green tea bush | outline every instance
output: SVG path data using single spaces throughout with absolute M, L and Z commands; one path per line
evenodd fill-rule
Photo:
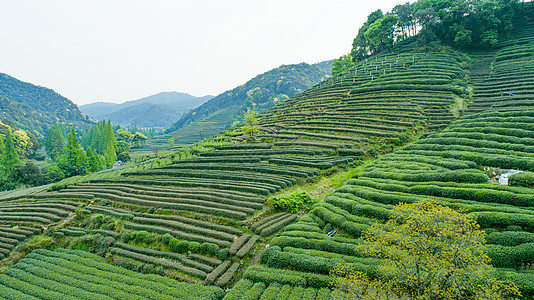
M 534 188 L 534 173 L 528 172 L 523 172 L 521 173 L 515 174 L 510 176 L 509 179 L 509 185 L 512 186 L 517 186 L 530 188 Z

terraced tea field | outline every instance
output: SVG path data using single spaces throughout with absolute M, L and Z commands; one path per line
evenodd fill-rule
M 534 253 L 534 189 L 522 187 L 496 185 L 495 175 L 510 168 L 534 172 L 534 91 L 530 79 L 534 64 L 531 38 L 526 34 L 517 43 L 503 42 L 495 51 L 476 56 L 472 68 L 463 55 L 446 48 L 424 51 L 408 44 L 396 52 L 375 56 L 259 115 L 258 132 L 248 136 L 234 129 L 167 157 L 113 171 L 68 179 L 53 186 L 0 194 L 0 270 L 7 270 L 0 278 L 0 299 L 62 298 L 66 295 L 75 298 L 224 299 L 327 299 L 344 296 L 331 289 L 329 273 L 338 262 L 377 277 L 380 261 L 363 256 L 355 248 L 362 232 L 374 223 L 386 221 L 394 204 L 432 198 L 437 202 L 474 215 L 488 234 L 489 254 L 501 277 L 514 280 L 525 294 L 534 295 L 534 275 L 529 269 Z M 365 168 L 306 214 L 276 211 L 268 206 L 273 196 L 352 170 L 365 162 Z M 220 288 L 233 288 L 227 294 Z M 513 93 L 503 97 L 501 91 Z
M 366 257 L 356 249 L 361 233 L 373 223 L 387 221 L 394 205 L 428 199 L 475 216 L 487 235 L 488 253 L 501 278 L 513 280 L 527 297 L 534 294 L 534 274 L 531 269 L 534 241 L 534 190 L 526 187 L 498 185 L 495 176 L 511 169 L 534 171 L 533 137 L 534 129 L 534 90 L 531 73 L 534 60 L 532 53 L 532 36 L 522 38 L 518 44 L 504 43 L 492 56 L 484 55 L 474 62 L 473 79 L 474 95 L 465 115 L 458 120 L 451 122 L 443 131 L 429 135 L 411 144 L 383 156 L 369 164 L 363 171 L 314 207 L 312 211 L 293 225 L 287 226 L 281 234 L 271 240 L 270 247 L 262 252 L 260 257 L 261 267 L 250 268 L 236 287 L 249 285 L 258 293 L 265 286 L 289 285 L 294 288 L 320 288 L 320 277 L 311 281 L 301 280 L 311 273 L 326 277 L 338 262 L 366 273 L 372 278 L 379 276 L 379 260 Z M 351 95 L 369 90 L 358 87 L 351 90 Z M 238 293 L 243 296 L 252 294 L 252 288 Z M 503 95 L 502 91 L 511 91 L 514 95 Z

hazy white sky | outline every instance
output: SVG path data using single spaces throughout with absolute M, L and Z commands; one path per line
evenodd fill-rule
M 51 88 L 79 105 L 97 101 L 123 102 L 164 91 L 186 92 L 196 96 L 216 95 L 244 83 L 255 76 L 283 64 L 312 63 L 335 58 L 350 51 L 353 38 L 369 13 L 379 8 L 386 11 L 408 0 L 330 0 L 280 0 L 256 1 L 234 0 L 228 1 L 142 0 L 0 0 L 0 71 L 27 82 Z

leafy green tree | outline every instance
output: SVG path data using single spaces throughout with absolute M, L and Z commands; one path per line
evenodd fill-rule
M 0 161 L 0 167 L 4 178 L 8 177 L 11 173 L 14 168 L 23 164 L 15 149 L 14 140 L 13 142 L 12 134 L 10 129 L 8 129 L 5 139 L 5 144 L 4 142 L 5 148 L 4 153 Z
M 407 37 L 414 36 L 417 32 L 417 28 L 415 20 L 414 13 L 413 15 L 415 3 L 406 2 L 405 4 L 400 4 L 395 6 L 392 11 L 395 15 L 399 17 L 399 27 L 402 33 L 401 32 L 402 39 L 406 39 Z
M 130 148 L 130 143 L 127 142 L 123 140 L 119 140 L 117 143 L 118 153 L 127 152 L 129 152 Z
M 30 138 L 26 132 L 22 130 L 18 130 L 14 131 L 12 136 L 15 147 L 17 153 L 20 157 L 25 158 L 32 154 L 33 144 Z
M 352 295 L 354 299 L 383 299 L 386 295 L 392 299 L 515 299 L 520 296 L 518 288 L 511 282 L 500 281 L 496 279 L 495 269 L 490 265 L 490 260 L 486 253 L 485 234 L 477 223 L 475 217 L 457 212 L 450 208 L 427 201 L 423 201 L 410 204 L 399 204 L 391 212 L 389 221 L 385 223 L 375 223 L 362 234 L 363 243 L 357 247 L 364 254 L 372 258 L 382 259 L 378 272 L 384 277 L 376 281 L 369 280 L 364 274 L 351 271 L 341 265 L 332 273 L 337 276 L 334 285 Z
M 331 73 L 332 77 L 342 73 L 347 70 L 351 68 L 355 65 L 352 59 L 350 52 L 349 54 L 343 55 L 337 59 L 335 59 L 333 63 L 333 67 Z
M 250 107 L 246 113 L 245 112 L 242 131 L 244 134 L 248 134 L 252 137 L 258 130 L 259 122 L 257 118 L 257 111 L 254 109 L 250 109 Z
M 171 147 L 175 146 L 174 145 L 175 140 L 173 138 L 169 138 L 167 141 L 168 145 Z
M 384 15 L 381 10 L 377 10 L 370 14 L 367 20 L 364 24 L 359 30 L 357 35 L 353 42 L 353 47 L 351 52 L 351 56 L 354 61 L 360 61 L 370 56 L 373 52 L 370 45 L 369 40 L 365 36 L 366 31 L 368 30 L 369 26 L 379 19 L 381 19 Z
M 395 40 L 395 33 L 396 27 L 399 22 L 399 16 L 388 14 L 372 23 L 364 34 L 364 36 L 368 41 L 370 48 L 373 52 L 377 52 L 391 49 Z
M 61 168 L 56 164 L 51 164 L 47 166 L 42 170 L 43 180 L 46 183 L 50 183 L 55 182 L 61 180 L 65 178 L 65 174 Z
M 146 144 L 146 140 L 149 138 L 143 134 L 139 132 L 136 132 L 132 140 L 134 144 L 138 147 L 145 146 Z
M 45 149 L 47 153 L 53 160 L 57 160 L 58 157 L 64 152 L 66 147 L 65 140 L 62 133 L 60 125 L 57 124 L 51 128 L 48 132 L 45 143 Z
M 123 141 L 128 143 L 132 142 L 134 135 L 128 131 L 124 130 L 123 128 L 117 130 L 117 134 L 116 138 L 118 142 Z M 123 151 L 118 151 L 121 152 Z
M 41 183 L 42 179 L 42 176 L 39 168 L 32 163 L 28 162 L 24 165 L 14 167 L 11 173 L 11 178 L 13 182 L 23 183 L 28 188 L 28 185 L 33 185 Z
M 120 152 L 117 156 L 117 160 L 120 160 L 122 162 L 126 162 L 130 161 L 131 158 L 129 153 L 127 152 Z

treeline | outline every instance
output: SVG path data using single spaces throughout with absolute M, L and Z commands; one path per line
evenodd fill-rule
M 514 17 L 521 8 L 519 0 L 420 0 L 413 3 L 406 3 L 395 6 L 391 12 L 384 13 L 380 10 L 371 13 L 364 25 L 360 28 L 356 37 L 353 42 L 351 54 L 353 61 L 362 60 L 377 52 L 391 50 L 392 46 L 396 43 L 416 35 L 427 42 L 433 40 L 438 39 L 447 44 L 461 48 L 482 46 L 490 48 L 496 45 L 499 35 L 509 33 L 513 27 L 512 21 Z
M 22 159 L 28 158 L 27 151 L 21 151 L 17 145 L 34 145 L 29 137 L 25 136 L 23 131 L 18 130 L 13 133 L 8 125 L 4 139 L 0 133 L 0 190 L 12 189 L 22 184 L 27 185 L 45 184 L 54 182 L 68 177 L 96 172 L 112 167 L 117 160 L 124 162 L 130 161 L 129 151 L 132 144 L 138 147 L 144 146 L 148 138 L 142 133 L 138 132 L 132 133 L 117 126 L 112 125 L 110 121 L 104 121 L 96 124 L 87 129 L 82 129 L 78 131 L 73 127 L 56 124 L 48 131 L 44 143 L 46 154 L 50 159 L 47 165 L 41 169 L 30 162 L 23 163 Z M 26 144 L 21 143 L 21 135 L 25 137 Z

